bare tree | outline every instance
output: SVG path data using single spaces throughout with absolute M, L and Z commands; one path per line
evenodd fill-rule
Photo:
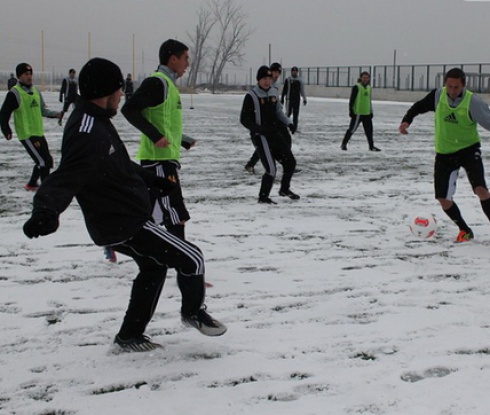
M 237 5 L 237 0 L 209 0 L 208 4 L 213 15 L 216 19 L 218 31 L 215 44 L 212 48 L 211 77 L 211 88 L 214 93 L 223 73 L 225 66 L 230 63 L 236 66 L 243 62 L 244 58 L 243 49 L 247 41 L 254 30 L 248 27 L 246 20 L 247 16 L 243 13 L 240 5 Z
M 217 21 L 216 17 L 210 12 L 212 11 L 201 6 L 197 11 L 198 19 L 198 23 L 194 33 L 186 32 L 191 42 L 191 60 L 189 73 L 187 81 L 187 86 L 196 86 L 198 73 L 202 70 L 205 64 L 206 56 L 209 50 L 207 43 L 209 36 L 213 28 Z

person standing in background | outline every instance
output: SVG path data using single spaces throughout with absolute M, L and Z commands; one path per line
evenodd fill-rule
M 50 170 L 53 166 L 53 159 L 50 153 L 47 141 L 44 135 L 44 128 L 43 117 L 61 119 L 63 113 L 54 111 L 48 109 L 42 96 L 40 91 L 32 84 L 33 76 L 32 66 L 27 63 L 20 63 L 16 68 L 16 73 L 18 80 L 17 84 L 10 89 L 7 94 L 0 110 L 0 126 L 3 134 L 7 140 L 11 140 L 13 136 L 9 123 L 12 112 L 14 115 L 14 124 L 17 137 L 35 163 L 30 180 L 24 187 L 27 191 L 34 191 L 38 189 L 38 180 L 44 181 L 49 174 Z
M 69 109 L 70 105 L 75 104 L 79 97 L 78 90 L 78 81 L 76 77 L 76 69 L 70 69 L 68 76 L 63 79 L 59 94 L 59 102 L 63 103 L 62 115 L 58 122 L 61 127 L 62 123 L 62 119 L 64 115 Z
M 291 76 L 285 80 L 281 96 L 281 105 L 287 102 L 286 107 L 287 108 L 286 115 L 291 118 L 291 113 L 294 127 L 297 132 L 298 127 L 301 98 L 303 99 L 303 105 L 307 105 L 307 100 L 305 92 L 303 80 L 298 75 L 299 72 L 298 67 L 294 66 L 291 70 Z
M 374 146 L 373 139 L 373 127 L 372 120 L 373 116 L 371 95 L 370 74 L 367 72 L 362 72 L 357 84 L 352 87 L 349 103 L 349 110 L 350 124 L 346 132 L 341 145 L 342 150 L 347 150 L 347 144 L 357 129 L 360 123 L 362 123 L 369 147 L 369 151 L 380 151 L 380 149 Z
M 125 94 L 125 99 L 126 101 L 130 99 L 134 92 L 134 83 L 132 77 L 132 76 L 129 72 L 125 80 L 124 90 Z
M 17 84 L 17 80 L 14 75 L 15 74 L 11 73 L 7 83 L 7 89 L 9 90 L 14 86 Z

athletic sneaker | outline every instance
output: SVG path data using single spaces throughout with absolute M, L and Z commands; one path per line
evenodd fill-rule
M 250 173 L 253 174 L 255 173 L 254 166 L 247 164 L 245 166 L 245 170 Z
M 40 187 L 36 185 L 37 186 L 32 186 L 28 184 L 27 184 L 23 186 L 25 190 L 30 191 L 38 191 L 36 190 Z
M 107 246 L 108 247 L 104 247 L 104 252 L 105 258 L 111 262 L 116 263 L 117 261 L 117 257 L 115 252 L 112 248 Z
M 347 151 L 347 146 L 343 144 L 342 146 L 341 144 L 341 150 Z
M 279 195 L 284 197 L 288 197 L 293 200 L 297 200 L 300 199 L 300 196 L 294 193 L 290 190 L 280 190 L 279 193 Z
M 126 340 L 121 339 L 117 334 L 114 340 L 114 344 L 118 346 L 120 352 L 125 352 L 129 353 L 136 352 L 145 352 L 154 350 L 163 347 L 160 344 L 152 342 L 149 337 L 144 335 Z
M 209 336 L 220 336 L 224 334 L 227 330 L 226 326 L 220 322 L 214 319 L 206 312 L 205 307 L 200 309 L 197 313 L 193 315 L 187 316 L 182 315 L 182 323 L 187 326 L 196 328 L 199 331 L 204 335 Z
M 258 203 L 265 204 L 278 204 L 275 202 L 271 199 L 268 197 L 262 196 L 258 198 Z
M 370 151 L 375 151 L 377 152 L 382 151 L 380 149 L 374 146 L 372 146 L 371 148 L 370 146 Z
M 473 239 L 474 239 L 474 235 L 472 231 L 471 230 L 467 231 L 465 230 L 461 230 L 458 235 L 455 242 L 459 243 L 463 242 L 467 242 Z

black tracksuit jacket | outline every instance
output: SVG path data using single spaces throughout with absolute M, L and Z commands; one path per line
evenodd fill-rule
M 103 109 L 90 102 L 81 99 L 70 116 L 65 127 L 62 145 L 62 156 L 59 168 L 45 179 L 34 197 L 34 211 L 46 211 L 59 215 L 68 207 L 75 196 L 84 215 L 88 232 L 95 243 L 102 246 L 120 243 L 135 235 L 151 217 L 151 204 L 148 190 L 156 176 L 131 161 L 126 149 L 111 121 L 115 111 Z

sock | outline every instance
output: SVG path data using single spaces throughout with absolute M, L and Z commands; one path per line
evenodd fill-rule
M 481 200 L 481 204 L 483 211 L 487 217 L 488 218 L 490 219 L 490 199 L 485 199 L 487 200 Z
M 455 202 L 453 202 L 450 208 L 444 211 L 449 217 L 458 227 L 461 230 L 467 231 L 467 232 L 471 231 L 471 230 L 463 219 L 460 211 L 459 208 Z

